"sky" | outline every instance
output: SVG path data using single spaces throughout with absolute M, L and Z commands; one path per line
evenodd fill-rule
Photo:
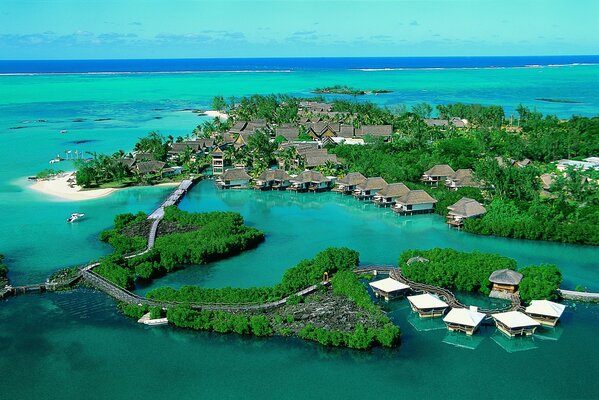
M 599 0 L 447 0 L 327 1 L 305 0 L 234 1 L 222 0 L 0 0 L 0 59 L 202 58 L 237 57 L 368 57 L 538 55 L 566 55 L 599 54 Z

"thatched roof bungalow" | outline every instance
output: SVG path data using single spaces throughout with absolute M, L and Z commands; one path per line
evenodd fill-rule
M 447 217 L 447 223 L 452 226 L 459 227 L 463 226 L 465 219 L 478 217 L 486 213 L 486 208 L 482 206 L 479 202 L 470 198 L 464 197 L 452 205 L 447 207 L 449 211 Z
M 501 291 L 505 292 L 514 293 L 518 290 L 518 286 L 523 277 L 522 273 L 509 269 L 503 269 L 492 272 L 488 280 L 493 284 L 492 290 L 497 291 Z
M 445 186 L 450 190 L 456 190 L 463 187 L 480 187 L 480 184 L 474 179 L 473 173 L 471 169 L 458 169 L 454 174 L 448 177 L 445 182 Z
M 226 170 L 217 180 L 216 185 L 222 189 L 239 188 L 248 188 L 251 178 L 247 173 L 244 168 L 237 167 Z
M 434 166 L 428 170 L 424 172 L 423 176 L 421 177 L 421 181 L 429 185 L 434 186 L 438 186 L 439 182 L 446 182 L 447 178 L 452 176 L 456 173 L 449 165 L 445 164 L 439 164 Z
M 299 192 L 312 191 L 316 192 L 320 191 L 324 191 L 330 189 L 331 181 L 332 180 L 317 171 L 307 170 L 294 177 L 292 176 L 290 179 L 291 186 L 287 189 Z
M 424 190 L 412 190 L 403 196 L 396 198 L 395 203 L 392 210 L 400 215 L 408 215 L 430 213 L 434 211 L 434 206 L 438 201 L 432 197 Z
M 337 188 L 340 193 L 347 194 L 351 194 L 355 190 L 356 186 L 365 182 L 367 178 L 359 172 L 352 172 L 337 180 Z
M 290 181 L 291 177 L 287 172 L 281 169 L 277 169 L 273 170 L 266 170 L 256 179 L 255 184 L 256 188 L 262 190 L 276 189 L 277 190 L 283 190 L 291 185 Z
M 405 184 L 401 183 L 391 183 L 386 186 L 375 194 L 373 198 L 373 202 L 380 207 L 389 207 L 394 205 L 397 198 L 407 195 L 410 190 Z
M 369 200 L 373 197 L 375 193 L 387 186 L 387 182 L 381 177 L 370 177 L 363 182 L 357 185 L 353 193 L 354 197 L 361 200 Z

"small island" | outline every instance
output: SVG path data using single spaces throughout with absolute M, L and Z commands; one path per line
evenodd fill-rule
M 386 89 L 371 89 L 369 90 L 355 89 L 348 86 L 340 85 L 334 85 L 321 88 L 317 88 L 312 91 L 312 93 L 319 94 L 330 94 L 351 95 L 356 96 L 361 95 L 390 93 L 394 91 Z

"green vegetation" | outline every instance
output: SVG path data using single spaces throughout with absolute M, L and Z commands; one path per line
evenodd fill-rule
M 287 270 L 279 283 L 271 287 L 243 288 L 205 288 L 194 286 L 184 286 L 177 290 L 167 287 L 154 289 L 147 294 L 148 298 L 157 300 L 208 304 L 212 303 L 241 304 L 263 303 L 278 300 L 291 295 L 312 285 L 319 284 L 322 280 L 324 273 L 328 272 L 330 276 L 338 271 L 351 270 L 357 266 L 359 261 L 357 252 L 346 248 L 329 248 L 317 254 L 313 260 L 302 260 L 295 266 Z
M 515 260 L 500 255 L 477 252 L 466 253 L 450 249 L 435 248 L 430 250 L 407 250 L 400 255 L 399 262 L 403 273 L 408 279 L 418 282 L 441 287 L 463 291 L 489 294 L 489 276 L 494 270 L 509 269 L 515 270 L 517 265 Z M 413 262 L 410 266 L 405 263 L 414 256 L 420 256 L 430 260 L 426 262 Z
M 199 173 L 209 165 L 210 161 L 208 157 L 195 157 L 189 148 L 174 159 L 167 159 L 168 150 L 173 143 L 183 141 L 182 136 L 176 139 L 171 136 L 165 138 L 155 132 L 150 132 L 147 136 L 140 138 L 134 147 L 135 157 L 130 153 L 125 153 L 122 149 L 110 155 L 91 153 L 92 158 L 87 160 L 78 160 L 74 163 L 77 170 L 76 178 L 77 184 L 85 188 L 110 187 L 124 187 L 132 185 L 156 183 L 164 179 L 160 170 L 146 173 L 140 171 L 136 168 L 130 166 L 133 160 L 141 162 L 148 161 L 165 162 L 164 167 L 181 166 L 184 173 Z
M 509 269 L 516 270 L 516 261 L 510 258 L 493 254 L 474 252 L 467 253 L 449 249 L 436 248 L 429 250 L 409 250 L 402 253 L 398 261 L 403 273 L 408 279 L 418 282 L 451 289 L 469 292 L 478 292 L 489 295 L 490 289 L 490 283 L 488 279 L 493 271 L 503 269 Z M 558 268 L 554 265 L 541 264 L 537 266 L 528 266 L 518 271 L 524 274 L 519 286 L 520 296 L 523 301 L 528 303 L 532 300 L 545 299 L 551 300 L 558 297 L 557 290 L 562 281 L 562 276 Z M 414 256 L 420 256 L 430 260 L 426 262 L 413 262 L 410 266 L 405 262 Z
M 383 93 L 391 93 L 391 90 L 381 89 L 365 90 L 355 89 L 347 86 L 341 85 L 334 85 L 321 88 L 317 88 L 312 91 L 313 93 L 322 94 L 333 94 L 354 95 L 352 96 L 360 95 L 364 95 L 372 93 L 374 94 Z
M 0 254 L 0 287 L 2 287 L 8 284 L 9 283 L 8 276 L 8 267 L 3 263 L 4 259 L 4 255 Z
M 151 279 L 189 264 L 202 264 L 231 256 L 256 246 L 264 240 L 264 234 L 256 229 L 245 226 L 242 218 L 239 214 L 231 212 L 187 213 L 173 206 L 165 208 L 165 216 L 159 227 L 165 224 L 171 229 L 171 233 L 158 236 L 153 249 L 145 254 L 127 260 L 122 256 L 129 252 L 143 250 L 146 245 L 146 236 L 127 236 L 137 232 L 136 227 L 142 223 L 147 223 L 147 216 L 142 213 L 136 215 L 126 214 L 115 217 L 115 228 L 101 233 L 101 239 L 115 247 L 115 253 L 103 259 L 95 271 L 107 279 L 124 288 L 132 288 L 136 279 Z
M 543 264 L 536 266 L 529 266 L 519 270 L 523 275 L 519 288 L 521 299 L 525 302 L 529 302 L 532 300 L 538 300 L 542 299 L 553 300 L 558 298 L 557 290 L 562 282 L 562 276 L 560 270 L 554 265 Z
M 45 169 L 37 173 L 35 177 L 39 180 L 48 179 L 65 172 L 62 170 L 56 170 L 51 168 L 49 169 Z
M 326 346 L 342 346 L 359 349 L 365 349 L 377 344 L 390 347 L 399 343 L 400 331 L 384 314 L 380 308 L 374 305 L 364 286 L 352 270 L 358 264 L 358 255 L 355 251 L 344 248 L 329 248 L 317 254 L 313 260 L 305 260 L 287 271 L 280 283 L 271 288 L 225 289 L 207 289 L 195 287 L 185 287 L 177 291 L 169 288 L 156 289 L 147 295 L 154 299 L 184 302 L 168 309 L 167 314 L 170 323 L 180 327 L 202 330 L 211 330 L 222 333 L 233 332 L 244 335 L 267 336 L 274 334 L 285 336 L 296 334 L 301 338 L 316 341 Z M 261 303 L 279 299 L 320 281 L 324 272 L 334 273 L 331 282 L 333 295 L 347 299 L 371 318 L 369 327 L 357 322 L 350 332 L 309 323 L 298 323 L 291 314 L 283 314 L 264 312 L 244 313 L 229 311 L 195 310 L 186 305 L 193 302 L 210 303 Z M 293 307 L 301 305 L 301 297 L 292 294 L 285 307 Z M 321 294 L 315 294 L 305 299 L 308 304 L 314 302 L 318 304 L 321 300 Z M 327 294 L 326 288 L 317 293 Z

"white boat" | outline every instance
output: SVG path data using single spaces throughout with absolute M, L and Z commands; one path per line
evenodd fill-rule
M 60 133 L 63 134 L 67 133 L 69 131 L 65 130 L 61 130 Z
M 80 213 L 74 213 L 67 219 L 67 223 L 72 223 L 81 218 L 86 214 Z

